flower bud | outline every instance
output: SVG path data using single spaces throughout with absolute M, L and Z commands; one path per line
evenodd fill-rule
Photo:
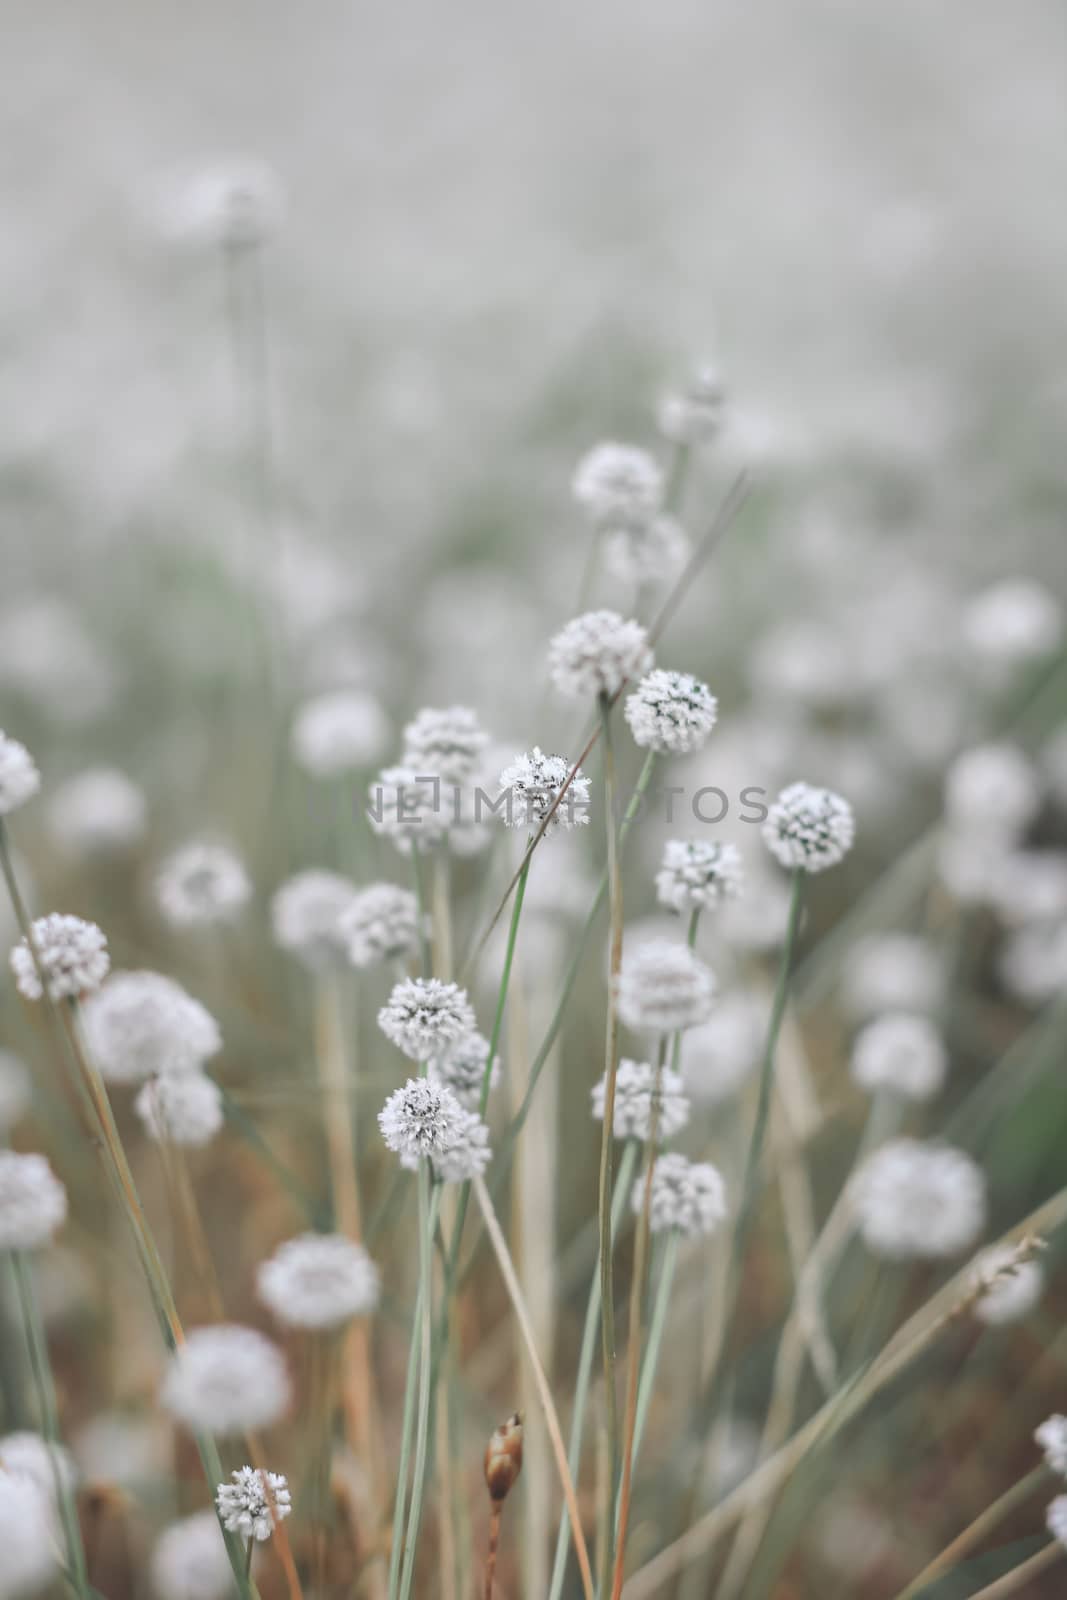
M 505 1499 L 519 1476 L 522 1466 L 523 1444 L 523 1421 L 521 1413 L 515 1413 L 492 1434 L 485 1454 L 485 1477 L 490 1496 L 493 1501 L 499 1503 Z

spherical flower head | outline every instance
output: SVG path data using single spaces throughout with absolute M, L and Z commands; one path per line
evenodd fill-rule
M 1022 753 L 1010 745 L 990 744 L 971 749 L 958 756 L 949 769 L 945 785 L 945 814 L 950 825 L 988 838 L 1013 840 L 1022 833 L 1037 813 L 1040 803 L 1040 789 L 1035 769 Z
M 947 1074 L 948 1060 L 944 1042 L 937 1028 L 925 1017 L 908 1013 L 888 1013 L 867 1024 L 854 1041 L 850 1066 L 854 1081 L 868 1093 L 887 1092 L 907 1100 L 922 1101 L 930 1098 L 940 1090 Z
M 1022 1320 L 1039 1304 L 1044 1288 L 1044 1273 L 1039 1262 L 1021 1252 L 1017 1246 L 1008 1244 L 991 1247 L 976 1259 L 972 1273 L 972 1285 L 977 1294 L 973 1307 L 975 1318 L 989 1326 L 1003 1326 Z
M 1008 939 L 998 959 L 998 970 L 1001 981 L 1011 994 L 1025 1005 L 1038 1006 L 1059 996 L 1067 986 L 1067 919 L 1053 924 L 1039 924 L 1019 930 Z
M 454 984 L 435 979 L 404 979 L 395 985 L 385 1006 L 378 1013 L 378 1024 L 387 1037 L 412 1060 L 424 1061 L 440 1053 L 475 1028 L 476 1019 L 465 990 Z
M 231 1473 L 231 1484 L 219 1484 L 216 1499 L 219 1515 L 226 1529 L 238 1535 L 246 1542 L 252 1539 L 262 1542 L 270 1538 L 277 1524 L 291 1513 L 291 1496 L 286 1476 L 245 1465 Z
M 165 231 L 176 238 L 187 238 L 202 243 L 218 243 L 237 250 L 262 244 L 280 225 L 285 209 L 284 193 L 278 176 L 266 163 L 252 159 L 239 159 L 207 168 L 159 197 L 156 208 Z
M 143 791 L 118 769 L 95 766 L 68 780 L 56 788 L 49 799 L 46 812 L 48 828 L 59 846 L 69 854 L 87 858 L 104 857 L 117 854 L 134 846 L 144 837 L 147 821 L 147 803 Z
M 228 1600 L 232 1593 L 233 1572 L 217 1516 L 213 1510 L 206 1510 L 172 1523 L 159 1537 L 152 1553 L 150 1569 L 153 1590 L 160 1600 Z
M 0 1571 L 0 1595 L 5 1600 L 21 1600 L 47 1587 L 59 1575 L 59 1546 L 55 1534 L 55 1514 L 47 1498 L 33 1482 L 19 1476 L 0 1470 L 0 1549 L 3 1553 Z
M 1048 1530 L 1061 1546 L 1067 1548 L 1067 1495 L 1061 1495 L 1053 1498 L 1046 1511 L 1046 1525 Z
M 726 393 L 719 370 L 714 365 L 706 364 L 696 369 L 685 389 L 665 396 L 661 403 L 658 417 L 660 430 L 664 437 L 677 444 L 696 445 L 705 443 L 717 435 L 722 426 L 726 407 Z
M 617 1005 L 620 1018 L 634 1032 L 650 1036 L 661 1036 L 694 1027 L 707 1020 L 712 1008 L 716 987 L 713 974 L 686 945 L 659 939 L 640 944 L 631 954 L 624 953 L 617 981 Z
M 201 1148 L 207 1145 L 222 1128 L 224 1120 L 221 1091 L 216 1083 L 204 1073 L 194 1071 L 157 1077 L 144 1084 L 135 1101 L 135 1109 L 149 1137 L 156 1143 Z
M 420 923 L 418 906 L 415 894 L 396 885 L 382 882 L 359 890 L 341 918 L 340 930 L 345 941 L 349 962 L 362 970 L 384 962 L 403 960 L 415 950 L 419 941 Z
M 668 515 L 660 515 L 641 526 L 619 528 L 606 535 L 603 550 L 604 566 L 611 574 L 623 582 L 633 584 L 662 583 L 674 580 L 683 569 L 690 555 L 690 541 L 685 531 L 676 519 Z
M 634 739 L 639 746 L 660 754 L 683 755 L 695 752 L 703 746 L 716 722 L 717 702 L 706 685 L 691 675 L 665 669 L 654 669 L 646 674 L 625 701 L 624 714 Z
M 57 1482 L 69 1490 L 73 1488 L 77 1479 L 77 1471 L 69 1451 L 62 1445 L 51 1443 L 36 1433 L 22 1429 L 0 1438 L 0 1471 L 21 1478 L 35 1486 L 49 1504 L 57 1504 Z
M 403 1166 L 413 1170 L 424 1157 L 432 1162 L 435 1174 L 442 1182 L 463 1181 L 481 1172 L 489 1161 L 488 1131 L 477 1115 L 465 1110 L 454 1093 L 445 1085 L 421 1078 L 410 1080 L 388 1098 L 379 1116 L 379 1124 L 385 1144 L 398 1155 Z
M 258 1269 L 256 1279 L 258 1296 L 280 1322 L 289 1327 L 320 1330 L 340 1327 L 353 1317 L 368 1315 L 376 1309 L 379 1297 L 379 1272 L 362 1245 L 339 1234 L 307 1233 L 283 1243 Z
M 636 620 L 624 618 L 609 609 L 581 614 L 572 620 L 550 640 L 548 659 L 550 678 L 559 692 L 573 698 L 615 695 L 626 680 L 646 672 L 653 664 L 646 629 Z
M 656 1069 L 649 1063 L 624 1059 L 619 1062 L 616 1079 L 613 1125 L 613 1136 L 619 1140 L 633 1138 L 645 1142 L 651 1138 L 653 1103 L 658 1105 L 657 1138 L 664 1141 L 673 1137 L 684 1128 L 689 1119 L 689 1103 L 680 1074 L 666 1068 L 662 1070 L 659 1093 L 655 1093 Z M 593 1116 L 603 1122 L 606 1102 L 606 1079 L 602 1078 L 591 1090 Z
M 507 826 L 537 829 L 551 812 L 550 828 L 568 829 L 587 824 L 589 820 L 590 783 L 579 767 L 570 782 L 571 767 L 566 758 L 558 755 L 546 755 L 536 745 L 532 751 L 520 755 L 501 773 L 499 781 L 504 798 L 502 813 Z
M 47 1159 L 38 1153 L 21 1154 L 8 1150 L 0 1150 L 0 1249 L 17 1250 L 34 1249 L 49 1243 L 66 1218 L 68 1206 L 65 1187 L 55 1175 Z
M 428 1070 L 431 1079 L 450 1088 L 465 1109 L 474 1111 L 479 1106 L 489 1058 L 489 1041 L 479 1032 L 473 1031 L 463 1036 L 441 1053 L 430 1058 Z M 495 1057 L 489 1075 L 490 1089 L 499 1081 L 500 1072 L 499 1059 Z
M 156 882 L 157 901 L 164 918 L 175 927 L 190 928 L 224 924 L 235 919 L 251 897 L 252 885 L 245 868 L 239 857 L 225 846 L 208 843 L 191 843 L 170 856 L 159 871 Z
M 685 1035 L 682 1050 L 682 1075 L 687 1092 L 694 1103 L 705 1106 L 715 1106 L 730 1098 L 742 1085 L 761 1060 L 768 1027 L 768 1007 L 763 999 L 743 993 L 726 994 L 717 1004 L 708 1020 Z
M 652 1233 L 675 1231 L 689 1238 L 710 1234 L 726 1216 L 726 1194 L 724 1182 L 718 1170 L 712 1164 L 691 1162 L 681 1154 L 669 1152 L 659 1156 L 653 1169 L 650 1208 L 650 1224 Z M 644 1206 L 646 1175 L 642 1175 L 634 1184 L 631 1201 L 634 1212 L 640 1215 Z
M 25 746 L 0 731 L 0 817 L 8 815 L 23 805 L 38 792 L 40 785 L 40 775 L 36 765 Z
M 28 1000 L 41 1000 L 43 993 L 39 965 L 52 1000 L 75 999 L 97 989 L 107 974 L 110 965 L 106 937 L 97 925 L 71 915 L 53 913 L 32 922 L 32 933 L 36 959 L 25 938 L 11 951 L 10 964 L 19 992 Z
M 854 836 L 854 822 L 851 807 L 843 798 L 829 790 L 798 782 L 784 789 L 770 809 L 762 830 L 764 840 L 773 855 L 786 869 L 817 873 L 837 865 L 850 850 Z
M 1042 584 L 1024 577 L 999 582 L 975 598 L 966 609 L 963 619 L 964 640 L 975 656 L 992 667 L 1010 669 L 1054 653 L 1061 645 L 1064 632 L 1063 610 L 1055 596 Z
M 404 855 L 410 854 L 412 849 L 429 850 L 446 837 L 452 817 L 452 798 L 443 787 L 439 775 L 421 772 L 404 764 L 383 769 L 369 791 L 368 819 L 374 832 L 387 838 Z
M 1034 1437 L 1043 1452 L 1046 1463 L 1051 1470 L 1067 1477 L 1067 1416 L 1060 1414 L 1053 1414 L 1042 1423 L 1035 1431 Z
M 662 503 L 664 492 L 663 472 L 654 458 L 645 450 L 607 440 L 596 446 L 581 459 L 575 472 L 572 485 L 574 496 L 595 527 L 607 529 L 641 526 L 657 513 Z
M 366 691 L 347 689 L 328 692 L 306 702 L 296 715 L 291 731 L 290 746 L 294 760 L 313 778 L 327 779 L 367 769 L 380 757 L 390 738 L 390 723 L 376 698 Z
M 441 1183 L 457 1183 L 468 1182 L 483 1174 L 490 1162 L 489 1130 L 476 1111 L 467 1109 L 460 1104 L 459 1113 L 454 1123 L 452 1137 L 447 1149 L 431 1157 L 434 1178 Z
M 945 993 L 946 974 L 938 951 L 923 937 L 902 933 L 869 935 L 858 941 L 847 955 L 843 976 L 843 998 L 847 1009 L 854 1017 L 869 1017 L 888 1011 L 931 1013 L 939 1009 Z
M 10 1051 L 0 1049 L 0 1141 L 5 1139 L 30 1107 L 32 1097 L 30 1074 L 23 1062 Z
M 150 971 L 115 972 L 103 987 L 85 1002 L 83 1016 L 86 1038 L 93 1061 L 106 1081 L 135 1084 L 152 1077 L 197 1072 L 221 1047 L 221 1036 L 215 1019 L 173 979 Z
M 726 899 L 737 897 L 742 892 L 744 877 L 742 858 L 736 846 L 721 842 L 670 840 L 665 845 L 661 868 L 655 877 L 657 897 L 660 904 L 680 913 L 713 909 Z
M 160 1392 L 161 1402 L 169 1414 L 192 1430 L 221 1435 L 230 1435 L 272 1426 L 287 1412 L 291 1397 L 291 1386 L 284 1358 L 275 1345 L 256 1330 L 244 1326 L 225 1324 L 192 1330 L 173 1355 Z
M 296 874 L 276 891 L 270 906 L 274 938 L 279 946 L 295 955 L 300 962 L 311 971 L 322 971 L 345 965 L 349 941 L 343 929 L 343 918 L 356 902 L 358 890 L 350 880 L 332 872 L 311 870 Z
M 459 784 L 472 777 L 489 742 L 489 736 L 481 726 L 476 712 L 469 707 L 455 705 L 445 709 L 423 708 L 405 728 L 402 764 L 421 774 L 437 774 L 448 783 Z
M 949 1146 L 900 1137 L 883 1145 L 868 1158 L 853 1181 L 852 1194 L 860 1232 L 869 1250 L 888 1259 L 935 1258 L 955 1255 L 972 1245 L 983 1227 L 986 1215 L 986 1183 L 982 1171 L 968 1155 Z

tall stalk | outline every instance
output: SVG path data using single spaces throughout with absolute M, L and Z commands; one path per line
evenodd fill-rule
M 405 1539 L 405 1548 L 399 1593 L 400 1600 L 409 1600 L 413 1580 L 425 1487 L 432 1391 L 431 1371 L 432 1321 L 432 1264 L 433 1242 L 440 1202 L 441 1185 L 432 1180 L 429 1162 L 424 1158 L 420 1163 L 418 1176 L 420 1284 L 421 1314 L 418 1335 L 420 1347 L 419 1390 L 411 1505 Z

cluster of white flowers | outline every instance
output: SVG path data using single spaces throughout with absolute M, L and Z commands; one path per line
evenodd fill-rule
M 415 894 L 396 885 L 384 882 L 372 884 L 359 890 L 341 918 L 341 929 L 350 962 L 361 970 L 384 962 L 403 960 L 417 948 L 420 930 L 418 905 Z
M 33 1484 L 50 1503 L 55 1501 L 60 1486 L 68 1490 L 74 1488 L 79 1475 L 69 1451 L 62 1445 L 49 1442 L 39 1434 L 23 1429 L 0 1438 L 0 1470 Z
M 455 798 L 443 789 L 439 775 L 426 773 L 406 764 L 384 768 L 370 787 L 368 817 L 373 830 L 389 840 L 402 854 L 410 854 L 413 849 L 430 850 L 448 834 Z
M 869 1250 L 888 1259 L 934 1258 L 956 1254 L 973 1244 L 984 1224 L 986 1215 L 986 1186 L 983 1172 L 969 1156 L 953 1147 L 906 1138 L 891 1140 L 869 1156 L 853 1180 L 852 1194 L 860 1232 Z
M 536 745 L 531 751 L 520 755 L 502 771 L 499 781 L 504 798 L 502 815 L 507 826 L 537 829 L 551 812 L 550 828 L 568 829 L 587 824 L 589 820 L 590 783 L 579 768 L 571 778 L 571 768 L 566 758 L 558 755 L 546 755 Z
M 233 1572 L 217 1515 L 213 1510 L 205 1510 L 172 1523 L 160 1536 L 153 1549 L 150 1565 L 152 1587 L 159 1600 L 229 1600 L 233 1586 Z
M 156 1143 L 167 1143 L 197 1148 L 207 1145 L 223 1127 L 224 1115 L 221 1090 L 211 1077 L 199 1071 L 157 1077 L 144 1084 L 135 1100 L 135 1109 L 148 1136 Z
M 652 666 L 652 655 L 646 630 L 640 623 L 609 610 L 600 610 L 583 614 L 569 621 L 549 642 L 548 661 L 550 678 L 559 692 L 573 698 L 615 695 L 627 680 L 645 673 Z
M 1054 1414 L 1045 1420 L 1035 1431 L 1035 1440 L 1042 1449 L 1047 1467 L 1062 1477 L 1067 1475 L 1067 1417 L 1060 1414 Z M 1061 1494 L 1053 1499 L 1046 1510 L 1046 1524 L 1049 1531 L 1060 1544 L 1067 1548 L 1067 1494 Z
M 86 1000 L 83 1010 L 85 1035 L 93 1061 L 104 1078 L 115 1083 L 137 1083 L 154 1077 L 197 1072 L 222 1046 L 218 1026 L 211 1014 L 172 978 L 150 971 L 116 971 L 98 991 Z
M 305 703 L 294 718 L 290 738 L 290 747 L 294 760 L 311 776 L 318 779 L 329 779 L 364 770 L 380 758 L 389 738 L 390 728 L 385 712 L 372 694 L 358 689 L 342 689 L 324 693 Z
M 945 784 L 945 816 L 949 827 L 964 835 L 996 843 L 1016 840 L 1033 819 L 1040 806 L 1041 794 L 1037 773 L 1029 761 L 1013 745 L 991 744 L 973 748 L 958 756 L 949 769 Z
M 604 568 L 624 582 L 639 585 L 672 580 L 683 570 L 690 554 L 690 541 L 684 529 L 674 517 L 662 513 L 642 525 L 618 528 L 606 534 L 603 549 Z
M 461 1038 L 475 1029 L 476 1019 L 466 991 L 455 984 L 435 979 L 403 979 L 395 985 L 387 1002 L 378 1013 L 378 1023 L 384 1035 L 412 1060 L 424 1061 L 443 1052 Z
M 232 1472 L 230 1484 L 219 1484 L 215 1498 L 219 1514 L 226 1529 L 237 1534 L 244 1540 L 264 1541 L 270 1538 L 277 1524 L 291 1513 L 291 1496 L 286 1476 L 246 1465 Z
M 353 1317 L 367 1315 L 377 1307 L 379 1296 L 379 1273 L 363 1246 L 341 1235 L 308 1233 L 281 1244 L 270 1259 L 260 1265 L 256 1279 L 258 1296 L 282 1324 L 295 1328 L 322 1329 L 338 1327 Z
M 284 1358 L 274 1344 L 256 1330 L 240 1325 L 226 1324 L 192 1330 L 173 1355 L 159 1394 L 162 1404 L 173 1417 L 193 1430 L 222 1435 L 230 1435 L 271 1426 L 285 1414 L 291 1401 L 291 1386 Z
M 47 1587 L 59 1576 L 59 1547 L 55 1539 L 54 1513 L 48 1500 L 34 1483 L 16 1474 L 0 1469 L 0 1550 L 2 1554 L 2 1570 L 0 1574 L 0 1594 L 7 1600 L 20 1600 Z
M 1064 632 L 1064 612 L 1055 596 L 1044 586 L 1026 577 L 1003 580 L 981 593 L 970 602 L 963 615 L 963 639 L 974 656 L 995 669 L 1013 669 L 1052 654 L 1060 647 Z
M 176 851 L 165 861 L 156 878 L 156 895 L 160 911 L 172 926 L 180 928 L 204 927 L 226 923 L 235 919 L 252 896 L 252 885 L 244 865 L 238 856 L 225 845 L 203 842 L 194 842 Z
M 0 819 L 19 808 L 37 793 L 40 787 L 40 773 L 28 750 L 19 742 L 11 738 L 0 729 Z
M 67 1217 L 67 1194 L 64 1186 L 55 1175 L 47 1159 L 39 1153 L 22 1154 L 0 1149 L 0 1249 L 31 1250 L 48 1243 Z
M 637 745 L 661 754 L 678 756 L 692 753 L 702 748 L 714 726 L 717 715 L 717 701 L 706 685 L 690 674 L 656 668 L 643 677 L 625 702 L 624 715 Z
M 349 941 L 344 920 L 357 901 L 359 891 L 350 880 L 332 872 L 314 869 L 296 874 L 277 890 L 271 902 L 271 913 L 274 937 L 279 946 L 295 955 L 309 970 L 319 971 L 344 965 L 348 954 Z
M 405 728 L 402 764 L 421 774 L 436 774 L 448 783 L 460 784 L 473 777 L 489 741 L 489 736 L 481 726 L 477 713 L 469 707 L 457 705 L 445 709 L 423 708 Z
M 678 912 L 713 909 L 725 899 L 739 896 L 743 887 L 744 871 L 740 851 L 733 844 L 703 840 L 693 841 L 671 840 L 665 844 L 661 867 L 655 879 L 659 903 Z
M 705 1021 L 711 1012 L 716 988 L 714 976 L 686 945 L 661 940 L 639 944 L 631 953 L 625 950 L 617 982 L 617 1003 L 620 1019 L 637 1034 L 660 1036 L 694 1027 Z
M 691 1162 L 679 1153 L 670 1152 L 658 1156 L 653 1169 L 650 1202 L 650 1224 L 653 1233 L 675 1231 L 690 1238 L 710 1234 L 726 1215 L 726 1191 L 722 1176 L 712 1164 Z M 646 1179 L 644 1175 L 636 1180 L 632 1193 L 632 1207 L 637 1214 L 643 1211 Z
M 665 488 L 662 471 L 652 456 L 642 449 L 608 441 L 598 445 L 579 461 L 573 480 L 573 490 L 575 497 L 595 527 L 604 530 L 644 526 L 661 508 Z
M 939 1030 L 926 1018 L 915 1014 L 890 1012 L 885 1014 L 866 1025 L 854 1041 L 851 1058 L 851 1073 L 857 1084 L 869 1093 L 887 1092 L 908 1100 L 923 1101 L 935 1095 L 943 1085 L 948 1067 L 947 1053 Z
M 762 832 L 765 843 L 780 864 L 787 869 L 815 873 L 831 868 L 843 860 L 854 842 L 854 822 L 851 807 L 843 798 L 829 790 L 814 787 L 804 782 L 797 782 L 784 789 L 770 808 Z
M 668 1068 L 662 1070 L 659 1091 L 655 1091 L 657 1073 L 655 1067 L 649 1063 L 623 1059 L 618 1063 L 613 1118 L 613 1135 L 620 1140 L 632 1138 L 645 1142 L 651 1138 L 653 1105 L 658 1106 L 657 1139 L 662 1142 L 673 1137 L 685 1127 L 689 1118 L 689 1101 L 685 1093 L 681 1075 Z M 604 1120 L 606 1096 L 606 1079 L 602 1077 L 591 1091 L 593 1114 L 598 1121 Z
M 39 1000 L 44 996 L 38 965 L 53 1000 L 74 999 L 96 990 L 106 977 L 110 965 L 106 937 L 98 926 L 72 915 L 53 913 L 35 920 L 31 925 L 33 950 L 25 938 L 11 951 L 10 964 L 19 992 L 29 1000 Z
M 445 1050 L 429 1059 L 428 1074 L 433 1081 L 448 1086 L 467 1110 L 476 1110 L 479 1105 L 489 1059 L 490 1043 L 481 1033 L 473 1031 L 462 1036 Z M 489 1075 L 490 1089 L 498 1083 L 500 1074 L 499 1058 L 494 1058 Z
M 466 1110 L 449 1086 L 424 1078 L 411 1079 L 389 1096 L 378 1118 L 384 1142 L 398 1155 L 403 1166 L 413 1170 L 423 1158 L 431 1160 L 435 1177 L 441 1182 L 461 1182 L 481 1173 L 489 1163 L 488 1130 L 476 1113 Z
M 143 838 L 147 824 L 147 803 L 143 791 L 118 769 L 100 766 L 88 769 L 59 785 L 50 796 L 46 809 L 48 828 L 60 848 L 72 855 L 89 858 L 109 856 L 131 848 Z

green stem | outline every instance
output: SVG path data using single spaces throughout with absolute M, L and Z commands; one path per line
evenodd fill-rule
M 412 1337 L 409 1349 L 403 1408 L 400 1454 L 393 1520 L 388 1589 L 389 1600 L 394 1600 L 397 1595 L 404 1541 L 403 1529 L 406 1513 L 408 1480 L 414 1434 L 420 1342 Z M 421 1276 L 415 1306 L 414 1327 L 421 1327 L 423 1300 Z
M 400 1600 L 409 1600 L 413 1580 L 425 1487 L 433 1384 L 431 1380 L 433 1238 L 440 1204 L 441 1186 L 432 1180 L 428 1162 L 424 1158 L 419 1167 L 420 1259 L 420 1293 L 421 1297 L 419 1399 L 411 1505 L 405 1541 L 404 1561 L 400 1589 Z
M 646 1347 L 641 1372 L 633 1450 L 635 1465 L 639 1453 L 655 1378 L 674 1278 L 681 1236 L 675 1231 L 671 1231 L 667 1239 L 658 1280 Z
M 605 1039 L 604 1102 L 598 1189 L 599 1260 L 601 1291 L 601 1330 L 605 1391 L 608 1458 L 612 1479 L 616 1468 L 618 1452 L 618 1418 L 615 1385 L 615 1336 L 612 1225 L 612 1178 L 615 1104 L 618 1063 L 618 1020 L 616 1000 L 616 984 L 621 961 L 623 908 L 615 809 L 616 799 L 616 776 L 611 724 L 611 705 L 606 693 L 599 697 L 602 736 L 608 881 L 610 908 L 610 958 Z M 610 1529 L 603 1567 L 606 1572 L 613 1565 Z
M 417 906 L 419 943 L 421 962 L 424 976 L 429 976 L 432 971 L 432 953 L 430 940 L 427 931 L 427 911 L 424 878 L 417 842 L 413 842 L 411 852 L 413 887 Z

